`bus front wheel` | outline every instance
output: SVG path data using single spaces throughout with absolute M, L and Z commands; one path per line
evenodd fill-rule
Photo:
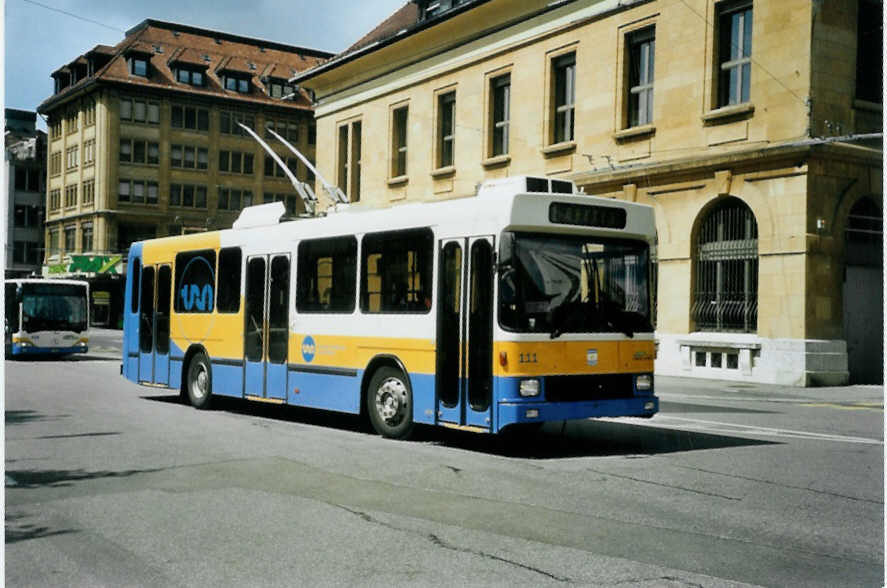
M 374 373 L 370 382 L 366 400 L 369 418 L 375 430 L 384 437 L 395 439 L 406 439 L 411 433 L 414 425 L 412 415 L 412 395 L 407 378 L 403 372 L 392 367 L 385 366 L 380 368 Z
M 209 409 L 212 389 L 212 377 L 210 363 L 205 353 L 199 351 L 192 359 L 189 365 L 187 373 L 186 389 L 190 403 L 197 409 Z

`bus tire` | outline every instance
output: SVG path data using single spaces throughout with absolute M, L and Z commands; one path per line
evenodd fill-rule
M 193 356 L 188 366 L 186 381 L 186 390 L 189 401 L 196 409 L 208 409 L 211 403 L 212 389 L 212 377 L 211 366 L 207 356 L 204 352 L 200 351 Z
M 407 439 L 412 432 L 414 425 L 412 414 L 413 407 L 412 394 L 409 384 L 409 380 L 401 370 L 388 366 L 382 366 L 375 371 L 370 381 L 366 397 L 366 406 L 370 421 L 376 431 L 384 437 L 394 439 Z

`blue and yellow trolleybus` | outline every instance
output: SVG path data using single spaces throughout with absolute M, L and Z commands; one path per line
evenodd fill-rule
M 533 177 L 516 177 L 484 183 L 474 197 L 366 211 L 351 207 L 316 217 L 280 222 L 285 211 L 281 202 L 246 208 L 231 229 L 134 243 L 128 258 L 124 328 L 123 373 L 131 381 L 180 389 L 196 408 L 206 408 L 216 395 L 366 415 L 382 436 L 406 438 L 416 422 L 496 434 L 511 425 L 593 417 L 652 416 L 659 408 L 653 385 L 654 346 L 650 299 L 650 248 L 656 235 L 651 207 L 579 194 L 571 182 Z
M 11 356 L 38 355 L 62 355 L 87 352 L 89 336 L 89 286 L 87 282 L 71 280 L 21 279 L 6 279 L 5 284 L 5 352 Z

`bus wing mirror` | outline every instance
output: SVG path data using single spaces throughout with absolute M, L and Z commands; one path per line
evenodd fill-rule
M 22 287 L 23 286 L 19 285 L 16 288 L 15 295 L 15 299 L 17 303 L 21 303 L 23 299 L 23 292 Z

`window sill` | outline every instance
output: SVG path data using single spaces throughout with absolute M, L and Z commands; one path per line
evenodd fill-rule
M 542 154 L 547 157 L 550 156 L 562 155 L 576 150 L 576 142 L 572 140 L 553 144 L 541 149 Z
M 402 175 L 396 177 L 390 178 L 387 182 L 390 187 L 398 186 L 407 184 L 409 180 L 409 175 Z
M 431 171 L 430 175 L 435 179 L 451 177 L 451 176 L 455 175 L 456 169 L 454 166 L 448 166 L 440 168 Z
M 859 110 L 877 113 L 883 112 L 883 106 L 882 104 L 864 100 L 858 99 L 853 100 L 853 108 Z
M 613 137 L 616 141 L 620 141 L 651 136 L 656 133 L 656 125 L 648 124 L 639 126 L 627 128 L 614 133 Z
M 703 123 L 710 124 L 719 124 L 729 122 L 733 118 L 749 115 L 754 113 L 755 107 L 752 102 L 723 107 L 710 111 L 702 116 Z
M 482 161 L 481 165 L 486 168 L 490 168 L 504 165 L 509 164 L 511 160 L 511 156 L 509 154 L 505 154 L 487 158 Z

